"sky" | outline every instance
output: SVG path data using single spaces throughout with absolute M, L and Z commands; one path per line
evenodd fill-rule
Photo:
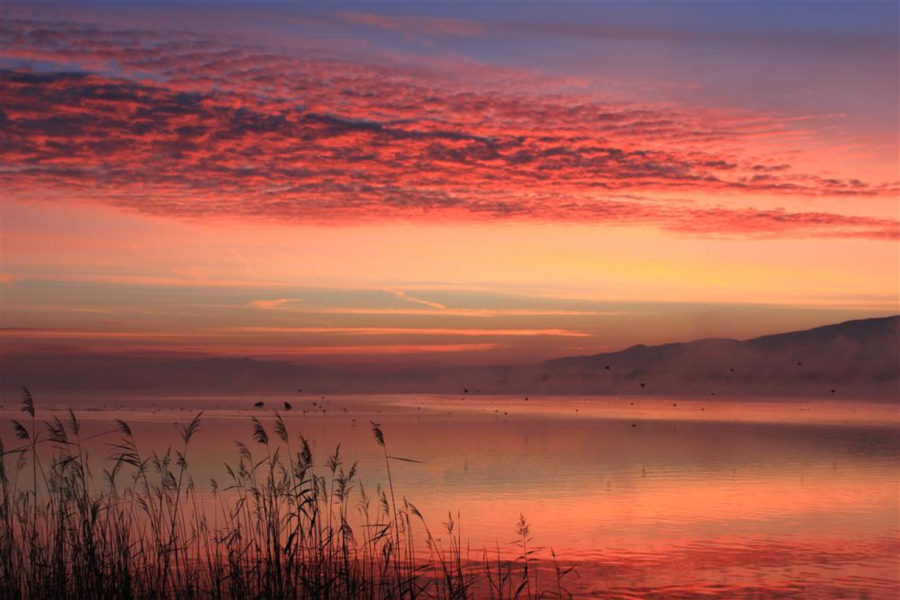
M 231 356 L 319 365 L 512 364 L 704 337 L 741 338 L 900 312 L 899 173 L 900 6 L 895 2 L 420 2 L 349 3 L 172 2 L 5 2 L 2 11 L 0 272 L 2 355 L 56 361 L 68 356 L 158 361 Z

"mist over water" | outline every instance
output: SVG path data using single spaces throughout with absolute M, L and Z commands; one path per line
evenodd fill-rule
M 249 414 L 271 428 L 276 408 L 282 414 L 291 435 L 308 437 L 316 463 L 320 468 L 339 443 L 345 466 L 358 462 L 361 482 L 369 492 L 386 482 L 383 458 L 371 434 L 370 421 L 380 423 L 392 455 L 421 461 L 392 465 L 396 491 L 415 505 L 437 533 L 450 511 L 475 554 L 485 547 L 513 557 L 514 525 L 520 513 L 528 518 L 538 555 L 548 559 L 551 546 L 564 562 L 577 564 L 578 579 L 569 587 L 579 597 L 649 598 L 716 597 L 893 598 L 900 592 L 900 474 L 900 418 L 896 404 L 828 400 L 771 402 L 722 399 L 547 398 L 458 396 L 312 396 L 299 395 L 129 398 L 65 397 L 38 402 L 39 418 L 72 405 L 89 433 L 111 430 L 117 417 L 129 422 L 139 446 L 157 451 L 177 442 L 179 429 L 197 411 L 204 411 L 201 427 L 193 442 L 190 469 L 199 491 L 210 498 L 209 478 L 225 479 L 224 463 L 236 461 L 235 439 L 254 450 Z M 0 411 L 0 436 L 12 440 L 11 418 L 18 418 L 18 406 L 8 401 Z M 102 463 L 107 451 L 102 436 L 91 450 L 95 462 Z

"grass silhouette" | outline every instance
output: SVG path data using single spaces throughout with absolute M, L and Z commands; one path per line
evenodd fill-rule
M 128 424 L 118 419 L 116 429 L 83 437 L 79 420 L 71 409 L 65 422 L 56 417 L 38 422 L 32 394 L 25 388 L 21 409 L 30 419 L 12 422 L 20 445 L 7 449 L 0 438 L 0 597 L 5 598 L 308 598 L 388 599 L 539 598 L 572 597 L 563 584 L 573 567 L 560 568 L 554 554 L 549 570 L 552 588 L 539 593 L 528 522 L 521 516 L 514 529 L 519 537 L 517 559 L 503 559 L 500 548 L 470 552 L 451 513 L 443 526 L 445 537 L 435 536 L 417 508 L 405 498 L 396 496 L 390 469 L 393 461 L 410 459 L 391 456 L 380 425 L 372 422 L 372 434 L 383 451 L 388 486 L 369 492 L 357 481 L 357 465 L 345 465 L 338 446 L 317 471 L 309 444 L 301 435 L 292 439 L 281 416 L 276 413 L 272 437 L 260 419 L 250 417 L 255 450 L 237 441 L 237 461 L 226 465 L 226 480 L 210 479 L 212 502 L 204 502 L 189 471 L 190 443 L 201 427 L 202 412 L 181 428 L 180 447 L 160 453 L 140 449 Z M 97 485 L 86 443 L 95 438 L 105 438 L 113 454 Z M 416 534 L 423 534 L 423 544 L 416 544 Z

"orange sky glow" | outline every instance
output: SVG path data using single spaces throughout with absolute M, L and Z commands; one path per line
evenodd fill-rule
M 843 32 L 841 57 L 826 44 L 793 52 L 782 38 L 729 37 L 700 28 L 710 44 L 743 44 L 760 49 L 759 65 L 739 84 L 692 54 L 691 37 L 671 30 L 643 34 L 574 27 L 563 40 L 556 30 L 500 22 L 489 15 L 402 15 L 320 10 L 290 15 L 232 12 L 192 28 L 176 17 L 137 9 L 71 14 L 19 7 L 4 13 L 2 109 L 2 353 L 37 357 L 109 353 L 139 357 L 247 356 L 304 363 L 508 364 L 710 336 L 743 338 L 863 317 L 897 314 L 900 299 L 897 33 Z M 577 61 L 591 45 L 629 44 L 631 71 Z M 541 41 L 559 50 L 556 64 L 533 49 L 513 58 L 499 51 L 505 37 Z M 685 62 L 661 76 L 649 66 L 662 43 Z M 794 78 L 808 96 L 782 94 L 780 77 Z M 782 68 L 765 73 L 769 52 L 790 54 Z M 830 67 L 844 86 L 835 93 L 824 75 Z M 795 39 L 814 45 L 814 35 Z

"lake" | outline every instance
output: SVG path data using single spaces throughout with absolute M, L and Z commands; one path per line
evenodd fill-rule
M 305 435 L 321 468 L 339 443 L 345 470 L 358 461 L 359 481 L 369 490 L 387 482 L 383 453 L 373 438 L 370 420 L 381 424 L 389 454 L 419 462 L 391 461 L 395 492 L 416 505 L 438 538 L 450 511 L 474 555 L 486 547 L 507 557 L 515 557 L 516 522 L 521 513 L 527 519 L 538 558 L 549 559 L 551 546 L 562 563 L 577 565 L 567 585 L 576 597 L 631 598 L 896 598 L 900 590 L 900 421 L 897 405 L 835 399 L 782 402 L 734 399 L 436 396 L 314 396 L 298 394 L 281 396 L 178 398 L 37 398 L 38 419 L 72 405 L 89 435 L 114 430 L 117 417 L 128 422 L 139 445 L 148 450 L 179 444 L 177 425 L 184 425 L 195 411 L 204 411 L 201 427 L 192 443 L 188 462 L 198 489 L 209 495 L 209 479 L 226 480 L 224 462 L 237 462 L 236 439 L 265 454 L 252 440 L 250 415 L 256 415 L 271 432 L 277 407 L 291 436 Z M 13 439 L 11 419 L 23 417 L 14 398 L 5 398 L 0 413 L 0 433 L 9 448 Z M 89 442 L 97 466 L 108 453 L 109 434 Z

